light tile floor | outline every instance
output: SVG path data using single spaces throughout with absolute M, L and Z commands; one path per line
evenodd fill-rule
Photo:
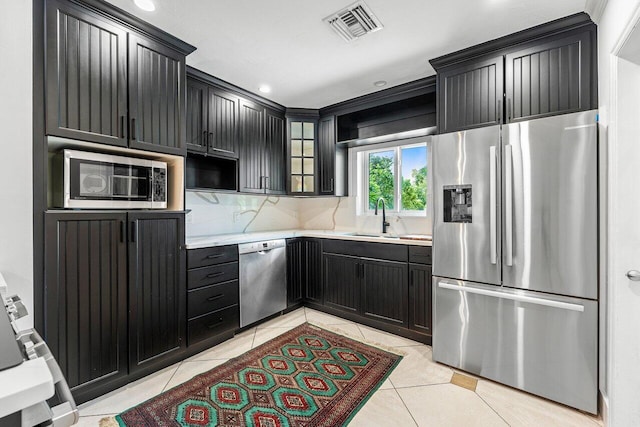
M 98 426 L 100 418 L 117 414 L 189 379 L 198 374 L 211 369 L 273 338 L 306 321 L 344 331 L 351 337 L 396 348 L 404 353 L 404 358 L 380 388 L 357 414 L 349 425 L 358 427 L 393 426 L 473 427 L 478 426 L 526 426 L 565 427 L 582 426 L 591 427 L 602 426 L 601 420 L 586 414 L 487 380 L 479 379 L 475 392 L 450 383 L 454 370 L 446 366 L 433 362 L 431 348 L 423 344 L 308 308 L 303 308 L 271 320 L 238 334 L 232 339 L 183 361 L 80 406 L 80 426 Z

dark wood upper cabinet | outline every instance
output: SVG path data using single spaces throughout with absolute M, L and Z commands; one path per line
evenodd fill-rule
M 84 401 L 97 396 L 100 388 L 125 378 L 128 374 L 127 341 L 127 250 L 125 225 L 126 213 L 106 212 L 102 213 L 64 212 L 62 213 L 45 213 L 45 279 L 44 292 L 45 318 L 43 336 L 57 361 L 76 399 Z
M 186 346 L 186 252 L 184 248 L 184 214 L 169 212 L 129 212 L 129 322 L 130 372 L 136 372 L 147 367 L 152 367 L 161 358 L 171 357 L 171 353 L 177 353 Z
M 318 194 L 323 195 L 334 195 L 336 191 L 335 171 L 336 151 L 336 137 L 335 116 L 329 116 L 320 119 L 318 125 L 318 157 L 317 161 L 318 167 Z
M 46 133 L 52 135 L 120 146 L 128 146 L 127 105 L 127 32 L 121 27 L 96 14 L 90 12 L 71 3 L 49 0 L 46 4 Z
M 209 139 L 208 124 L 208 86 L 196 80 L 187 78 L 186 105 L 187 110 L 186 125 L 186 147 L 189 152 L 197 152 L 202 153 L 207 152 Z
M 430 61 L 437 73 L 438 133 L 444 133 L 484 126 L 507 123 L 597 108 L 597 76 L 596 27 L 587 14 L 578 13 L 434 59 Z
M 46 0 L 45 6 L 46 116 L 46 133 L 50 135 L 171 154 L 185 155 L 186 123 L 185 55 L 196 49 L 157 29 L 105 4 L 94 2 L 86 5 L 62 0 Z
M 186 111 L 184 104 L 186 90 L 185 69 L 185 57 L 160 43 L 129 33 L 129 105 L 130 127 L 130 147 L 140 149 L 180 155 L 186 154 L 186 147 L 184 143 L 186 136 Z
M 481 60 L 475 60 L 449 67 L 438 72 L 438 131 L 443 133 L 502 123 L 502 102 L 504 90 L 503 69 L 503 56 L 499 55 Z
M 265 147 L 264 138 L 264 107 L 256 103 L 241 98 L 240 103 L 240 156 L 239 160 L 240 178 L 240 192 L 265 193 L 264 175 L 262 166 Z
M 505 67 L 507 122 L 513 122 L 555 114 L 561 114 L 597 108 L 592 90 L 592 81 L 595 76 L 592 58 L 592 32 L 586 31 L 562 38 L 551 38 L 539 41 L 520 50 L 505 55 Z
M 286 151 L 285 134 L 285 120 L 282 114 L 270 109 L 265 109 L 265 147 L 263 168 L 263 172 L 266 192 L 272 194 L 286 194 L 286 174 L 285 155 Z
M 212 154 L 237 158 L 238 153 L 239 103 L 239 97 L 229 92 L 210 86 L 208 89 L 208 150 Z

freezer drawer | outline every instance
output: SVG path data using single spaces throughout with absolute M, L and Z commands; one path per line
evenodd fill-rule
M 533 292 L 433 277 L 434 309 L 433 359 L 437 361 L 591 413 L 597 413 L 597 302 L 593 301 Z

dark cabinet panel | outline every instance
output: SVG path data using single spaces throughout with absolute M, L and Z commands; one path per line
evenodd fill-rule
M 187 79 L 187 95 L 186 143 L 187 150 L 193 152 L 206 152 L 208 145 L 208 106 L 207 102 L 208 92 L 208 86 L 192 79 Z
M 230 332 L 233 336 L 233 331 L 239 327 L 239 305 L 235 305 L 201 316 L 189 320 L 188 325 L 188 343 L 190 346 L 202 341 L 207 340 L 213 337 Z
M 264 150 L 264 107 L 241 98 L 240 103 L 240 156 L 239 160 L 240 178 L 240 192 L 264 193 L 265 189 L 263 180 L 264 176 L 262 169 Z
M 185 128 L 186 114 L 184 103 L 186 89 L 184 56 L 161 44 L 129 33 L 129 89 L 130 147 L 140 149 L 180 155 L 184 155 L 186 151 L 184 142 L 186 138 Z
M 220 264 L 188 270 L 188 289 L 193 289 L 217 283 L 238 279 L 238 262 L 232 262 L 230 263 Z
M 286 194 L 286 176 L 285 155 L 286 151 L 285 140 L 285 120 L 282 115 L 274 111 L 267 109 L 265 113 L 265 154 L 263 170 L 266 192 L 274 194 Z
M 188 292 L 188 318 L 191 319 L 233 305 L 237 305 L 239 300 L 239 286 L 238 279 L 223 283 L 207 286 L 192 290 Z
M 323 292 L 323 281 L 322 277 L 323 272 L 322 263 L 322 241 L 318 239 L 307 239 L 305 241 L 305 248 L 306 262 L 304 298 L 307 301 L 323 304 L 324 303 Z
M 505 88 L 507 101 L 507 121 L 513 122 L 553 114 L 560 114 L 595 108 L 591 82 L 594 77 L 592 54 L 592 43 L 591 32 L 583 32 L 565 38 L 545 41 L 537 41 L 534 45 L 506 55 Z
M 225 91 L 213 87 L 209 87 L 208 102 L 208 121 L 209 153 L 236 158 L 238 157 L 238 146 L 237 142 L 238 136 L 239 116 L 239 97 Z
M 197 249 L 192 249 L 188 251 L 188 268 L 190 269 L 212 265 L 238 261 L 238 249 L 237 245 L 228 245 L 226 246 L 219 246 Z
M 409 284 L 409 328 L 428 335 L 432 335 L 432 322 L 431 318 L 432 308 L 432 271 L 431 266 L 410 264 L 410 270 Z
M 335 181 L 336 137 L 335 120 L 334 116 L 331 116 L 320 119 L 318 126 L 318 193 L 322 195 L 331 195 L 335 194 Z
M 129 269 L 130 273 L 129 286 L 129 306 L 130 370 L 134 371 L 154 362 L 160 356 L 165 357 L 177 352 L 185 346 L 184 339 L 186 328 L 186 306 L 184 232 L 184 213 L 135 212 L 129 214 L 130 230 Z
M 323 255 L 324 269 L 324 301 L 327 306 L 356 313 L 360 312 L 360 281 L 363 274 L 363 268 L 357 257 L 328 254 Z
M 408 301 L 407 264 L 398 262 L 390 262 L 379 260 L 361 260 L 363 273 L 362 282 L 362 314 L 367 317 L 371 317 L 383 321 L 400 325 L 406 327 L 408 323 L 408 315 L 407 311 Z
M 303 296 L 303 288 L 305 280 L 305 239 L 288 239 L 286 244 L 287 266 L 287 305 L 291 306 L 301 303 Z
M 46 213 L 45 218 L 45 316 L 44 337 L 76 397 L 106 383 L 125 377 L 127 373 L 127 250 L 124 225 L 126 220 L 126 213 Z
M 126 72 L 127 56 L 127 33 L 123 28 L 70 3 L 50 0 L 46 4 L 46 58 L 47 62 L 46 93 L 47 113 L 46 134 L 122 146 L 127 146 L 127 76 Z
M 438 74 L 438 127 L 439 133 L 446 133 L 454 131 L 501 123 L 502 100 L 504 91 L 503 68 L 503 55 L 483 59 L 470 61 L 444 69 Z

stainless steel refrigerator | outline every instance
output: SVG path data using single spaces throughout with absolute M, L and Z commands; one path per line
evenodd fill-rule
M 433 356 L 436 361 L 593 413 L 597 412 L 598 227 L 597 218 L 598 188 L 596 110 L 440 135 L 433 139 L 433 187 L 434 191 L 433 270 L 434 317 Z

